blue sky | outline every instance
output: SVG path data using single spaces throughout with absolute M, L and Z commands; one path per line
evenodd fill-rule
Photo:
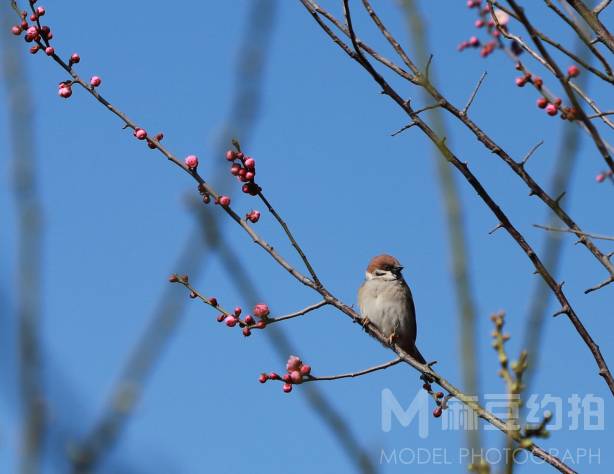
M 168 288 L 167 274 L 186 271 L 175 264 L 183 248 L 192 248 L 200 275 L 192 283 L 227 307 L 252 305 L 215 254 L 202 257 L 189 198 L 196 195 L 192 180 L 121 128 L 119 121 L 79 88 L 67 102 L 57 97 L 57 85 L 66 75 L 43 55 L 32 56 L 22 49 L 35 109 L 30 125 L 36 151 L 37 175 L 44 216 L 42 341 L 50 418 L 57 443 L 46 450 L 45 473 L 62 471 L 63 450 L 79 440 L 96 422 L 122 367 L 161 299 L 184 291 L 180 286 Z M 299 2 L 278 1 L 257 123 L 242 145 L 258 162 L 258 181 L 273 204 L 287 220 L 327 288 L 351 305 L 370 257 L 383 251 L 399 257 L 413 291 L 419 319 L 419 348 L 451 382 L 461 384 L 457 315 L 440 193 L 430 143 L 414 128 L 392 139 L 389 135 L 407 122 L 400 110 L 382 95 L 369 77 L 325 37 Z M 190 300 L 145 386 L 145 391 L 118 442 L 100 466 L 99 472 L 197 473 L 204 472 L 349 472 L 355 468 L 325 425 L 308 407 L 301 386 L 286 396 L 279 385 L 256 383 L 261 370 L 282 370 L 284 363 L 263 333 L 249 338 L 216 323 L 212 310 Z M 217 174 L 219 191 L 234 194 L 233 205 L 241 213 L 260 205 L 239 191 L 235 179 L 221 171 L 228 165 L 216 149 L 221 127 L 230 110 L 239 42 L 246 27 L 249 0 L 206 4 L 187 0 L 170 9 L 165 1 L 129 2 L 121 7 L 72 1 L 48 6 L 46 20 L 52 26 L 56 51 L 65 57 L 76 50 L 81 55 L 80 74 L 102 76 L 101 93 L 150 132 L 165 131 L 164 143 L 178 156 L 198 154 L 203 176 Z M 513 65 L 500 53 L 485 60 L 472 52 L 457 53 L 456 44 L 474 33 L 474 15 L 460 2 L 435 2 L 425 12 L 440 87 L 453 103 L 464 104 L 484 69 L 489 75 L 472 107 L 473 119 L 518 160 L 540 139 L 545 142 L 528 166 L 537 181 L 548 185 L 562 136 L 573 125 L 548 117 L 535 107 L 534 91 L 515 87 Z M 488 235 L 497 222 L 468 185 L 459 179 L 478 314 L 479 359 L 482 393 L 499 393 L 503 390 L 490 340 L 490 313 L 506 310 L 511 354 L 517 354 L 536 276 L 527 258 L 504 231 Z M 418 374 L 401 366 L 362 378 L 324 383 L 318 386 L 343 418 L 380 472 L 423 471 L 425 466 L 379 464 L 382 449 L 448 448 L 453 465 L 429 464 L 428 473 L 463 469 L 456 460 L 463 433 L 442 430 L 439 421 L 430 419 L 429 437 L 421 439 L 415 424 L 381 431 L 381 391 L 390 388 L 403 406 L 409 405 L 419 387 Z M 610 472 L 613 461 L 609 446 L 611 397 L 588 351 L 568 320 L 548 319 L 534 392 L 564 397 L 591 394 L 605 399 L 605 432 L 562 429 L 540 444 L 551 449 L 601 448 L 601 464 L 580 465 L 580 471 Z M 0 466 L 9 473 L 16 468 L 19 429 L 15 334 L 16 218 L 10 176 L 11 146 L 7 132 L 10 116 L 0 115 L 0 204 L 2 211 L 0 293 L 2 301 L 0 432 Z M 389 360 L 391 354 L 332 309 L 324 309 L 282 326 L 295 351 L 321 375 L 354 371 Z M 533 246 L 540 250 L 544 235 L 531 224 L 547 222 L 546 209 L 504 165 L 454 122 L 448 121 L 450 147 L 468 164 Z M 608 361 L 613 361 L 612 286 L 586 296 L 582 291 L 605 277 L 595 258 L 566 237 L 560 272 L 567 294 Z M 225 218 L 220 233 L 275 314 L 284 314 L 318 301 L 317 295 L 301 286 Z M 566 207 L 584 229 L 614 235 L 605 203 L 612 191 L 610 184 L 596 185 L 594 177 L 604 166 L 592 143 L 584 138 Z M 300 264 L 274 220 L 265 213 L 255 229 L 291 261 Z M 407 32 L 396 2 L 386 1 L 378 9 L 392 30 L 403 40 Z M 535 9 L 543 29 L 572 45 L 572 38 L 548 12 Z M 387 54 L 389 50 L 363 14 L 355 18 L 360 35 Z M 608 98 L 603 82 L 591 79 L 590 91 L 598 99 Z M 501 433 L 484 432 L 487 446 L 500 447 Z M 402 93 L 421 103 L 417 90 L 395 81 Z M 338 13 L 338 2 L 322 2 Z M 5 104 L 7 87 L 1 87 L 0 97 Z M 534 472 L 528 465 L 517 472 Z

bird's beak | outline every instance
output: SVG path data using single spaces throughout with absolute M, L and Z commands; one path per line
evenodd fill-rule
M 395 266 L 395 271 L 399 273 L 403 270 L 404 267 L 402 266 L 397 266 L 396 268 Z

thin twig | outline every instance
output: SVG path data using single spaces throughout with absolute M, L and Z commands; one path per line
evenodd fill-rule
M 288 314 L 283 316 L 280 316 L 272 318 L 267 318 L 266 322 L 267 326 L 273 323 L 279 322 L 290 319 L 305 315 L 310 312 L 328 304 L 327 300 L 323 300 L 319 302 L 302 309 L 293 313 Z
M 577 232 L 572 229 L 566 228 L 560 228 L 538 224 L 534 224 L 534 227 L 549 231 L 556 232 L 572 233 L 577 235 Z M 587 232 L 581 232 L 582 235 L 585 235 L 595 239 L 600 240 L 614 241 L 614 236 L 609 236 L 600 234 L 596 234 Z
M 533 146 L 525 156 L 521 162 L 520 162 L 522 166 L 525 166 L 528 161 L 535 152 L 544 142 L 542 139 L 540 142 Z
M 283 229 L 291 243 L 302 260 L 316 285 L 321 287 L 321 283 L 312 266 L 309 260 L 297 242 L 286 223 L 277 212 L 266 198 L 262 192 L 259 192 L 258 195 L 269 211 L 274 217 Z
M 393 366 L 398 364 L 404 360 L 400 357 L 398 357 L 390 361 L 361 371 L 330 376 L 315 376 L 311 375 L 306 378 L 303 382 L 322 381 L 326 381 L 342 379 L 347 378 L 352 378 L 368 374 L 374 372 L 386 369 Z
M 472 104 L 484 80 L 487 75 L 487 71 L 484 71 L 481 76 L 468 101 L 464 108 L 462 109 L 461 114 L 463 115 L 467 115 L 468 110 Z

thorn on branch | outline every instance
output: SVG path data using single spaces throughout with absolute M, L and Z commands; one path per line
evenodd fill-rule
M 488 232 L 489 235 L 491 235 L 495 233 L 498 230 L 503 227 L 503 225 L 502 223 L 498 223 L 493 229 Z
M 392 133 L 391 136 L 392 137 L 399 135 L 399 134 L 408 129 L 416 125 L 416 122 L 411 122 L 395 132 Z
M 563 314 L 569 314 L 569 307 L 567 306 L 565 306 L 558 311 L 553 314 L 553 317 L 555 317 L 559 316 Z
M 555 201 L 558 207 L 559 204 L 560 206 L 560 202 L 566 194 L 566 191 L 563 191 L 555 200 Z

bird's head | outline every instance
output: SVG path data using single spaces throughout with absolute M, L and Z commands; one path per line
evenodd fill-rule
M 379 255 L 371 259 L 366 271 L 366 280 L 379 280 L 390 281 L 402 279 L 401 270 L 402 272 L 403 267 L 395 257 L 385 254 Z

